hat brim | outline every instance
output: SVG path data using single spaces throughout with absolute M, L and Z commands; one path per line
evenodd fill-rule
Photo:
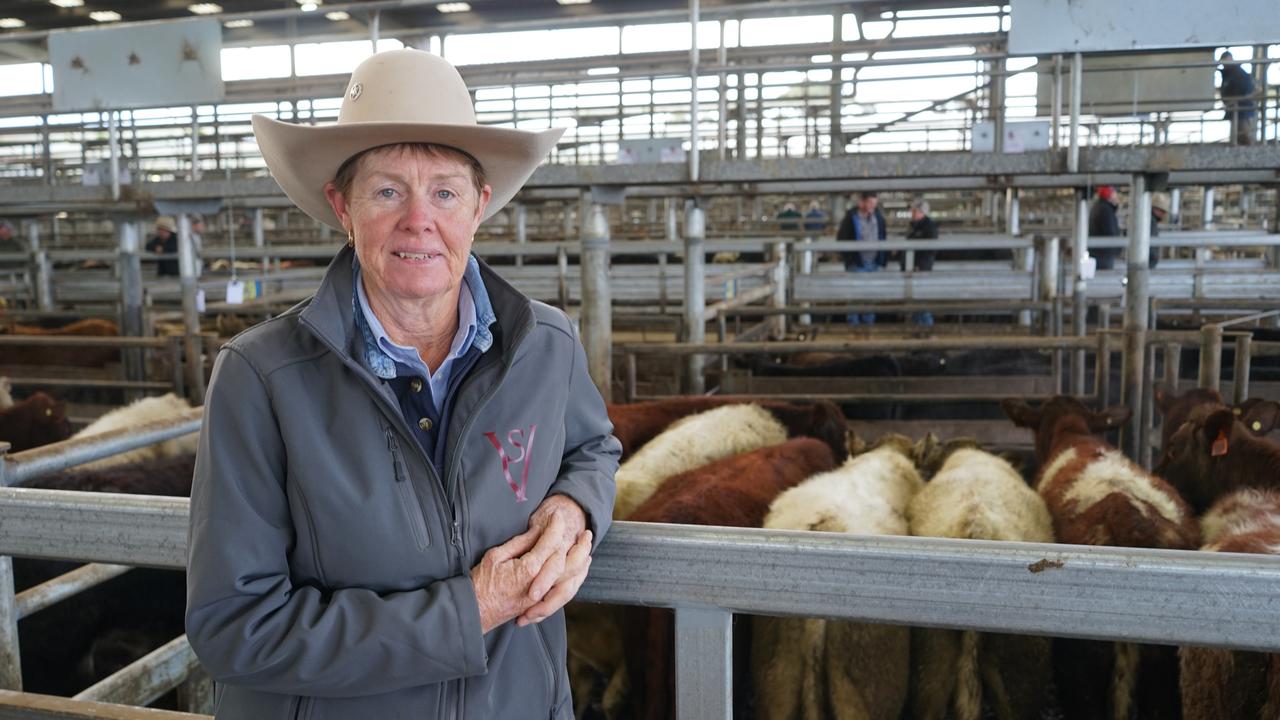
M 332 180 L 343 163 L 358 153 L 380 146 L 402 143 L 430 143 L 453 147 L 472 155 L 483 168 L 493 193 L 481 221 L 489 219 L 511 200 L 554 147 L 564 128 L 533 132 L 488 126 L 421 123 L 366 122 L 314 126 L 289 123 L 254 114 L 251 123 L 261 152 L 274 178 L 291 201 L 311 217 L 340 231 L 346 232 L 325 197 L 324 186 Z

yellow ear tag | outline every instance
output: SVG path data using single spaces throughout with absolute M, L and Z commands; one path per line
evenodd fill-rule
M 1261 422 L 1256 420 L 1252 423 L 1251 428 L 1256 432 L 1260 431 L 1262 427 Z

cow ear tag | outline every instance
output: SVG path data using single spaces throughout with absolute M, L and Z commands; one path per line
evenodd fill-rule
M 1256 432 L 1260 431 L 1262 427 L 1261 421 L 1255 421 L 1251 424 L 1251 428 Z
M 1214 457 L 1218 457 L 1226 455 L 1228 452 L 1228 439 L 1225 430 L 1221 430 L 1212 445 L 1211 454 Z

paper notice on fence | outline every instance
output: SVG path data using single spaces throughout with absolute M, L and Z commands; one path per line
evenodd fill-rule
M 244 300 L 245 288 L 243 281 L 228 281 L 226 289 L 226 303 L 229 305 L 236 305 L 243 304 Z
M 199 314 L 205 312 L 206 302 L 205 291 L 201 289 L 197 289 L 195 299 L 196 310 Z

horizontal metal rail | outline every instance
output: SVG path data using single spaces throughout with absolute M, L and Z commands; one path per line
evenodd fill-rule
M 726 316 L 763 317 L 776 315 L 841 314 L 860 312 L 913 312 L 925 309 L 937 314 L 966 314 L 1007 313 L 1025 310 L 1044 310 L 1052 308 L 1053 303 L 1044 301 L 987 301 L 965 302 L 920 300 L 912 302 L 873 302 L 835 305 L 813 304 L 806 306 L 726 308 L 720 312 Z
M 680 355 L 731 352 L 735 354 L 781 354 L 819 352 L 859 354 L 887 352 L 990 349 L 1001 350 L 1096 349 L 1098 338 L 1089 336 L 1025 337 L 986 336 L 988 337 L 873 339 L 825 342 L 768 342 L 721 344 L 715 343 L 628 343 L 615 346 L 615 354 L 656 355 L 663 354 Z
M 15 605 L 18 618 L 27 617 L 74 595 L 106 582 L 131 570 L 130 566 L 120 565 L 91 563 L 16 594 Z
M 73 700 L 83 700 L 130 705 L 148 705 L 181 683 L 199 667 L 199 663 L 184 634 L 148 654 L 74 696 Z
M 152 421 L 130 428 L 124 428 L 87 437 L 71 439 L 10 455 L 0 452 L 0 485 L 13 485 L 34 477 L 58 471 L 105 457 L 199 431 L 203 412 L 202 408 L 193 408 L 175 417 Z M 0 443 L 0 449 L 7 444 Z
M 153 381 L 136 381 L 86 377 L 70 378 L 51 378 L 8 375 L 13 386 L 20 387 L 50 388 L 55 387 L 87 387 L 111 389 L 138 390 L 172 390 L 174 386 L 173 382 Z
M 1280 559 L 1274 557 L 1177 551 L 790 532 L 618 522 L 597 552 L 581 600 L 638 605 L 715 608 L 738 613 L 791 615 L 1085 638 L 1212 645 L 1271 652 L 1280 650 Z M 0 555 L 121 563 L 180 569 L 185 565 L 189 500 L 0 487 Z
M 169 340 L 164 337 L 101 336 L 47 335 L 0 334 L 0 348 L 9 346 L 30 347 L 34 346 L 43 347 L 148 348 L 166 349 L 169 345 Z
M 79 701 L 66 698 L 5 690 L 0 690 L 0 719 L 9 720 L 209 720 L 208 716 L 146 708 L 130 707 L 106 703 Z

